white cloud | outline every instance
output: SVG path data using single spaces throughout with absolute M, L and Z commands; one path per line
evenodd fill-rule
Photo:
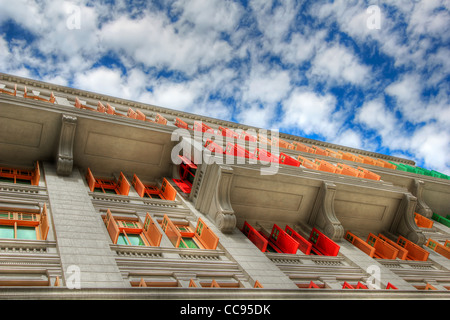
M 284 40 L 288 33 L 298 10 L 296 1 L 288 0 L 276 3 L 274 8 L 274 0 L 251 0 L 249 4 L 256 18 L 258 29 L 265 34 L 265 38 L 269 43 L 270 46 Z
M 387 139 L 394 132 L 396 128 L 399 124 L 396 118 L 394 113 L 393 113 L 385 107 L 384 103 L 378 100 L 373 100 L 365 103 L 359 108 L 355 116 L 355 120 L 360 123 L 364 125 L 368 128 L 372 130 L 376 130 L 380 134 L 383 139 Z
M 122 78 L 120 70 L 115 70 L 104 67 L 99 67 L 99 68 L 90 70 L 82 73 L 77 73 L 74 78 L 74 86 L 81 89 L 105 94 L 108 95 L 125 98 L 129 98 L 124 93 L 124 80 Z
M 316 51 L 326 42 L 325 39 L 327 31 L 323 30 L 308 30 L 308 33 L 302 34 L 296 32 L 291 35 L 290 43 L 284 42 L 273 48 L 273 50 L 275 53 L 279 54 L 282 59 L 287 63 L 299 65 L 308 60 L 315 55 Z
M 282 100 L 290 90 L 290 77 L 288 71 L 275 69 L 269 69 L 262 65 L 256 65 L 252 69 L 248 78 L 245 82 L 243 89 L 243 93 L 242 97 L 244 101 L 249 102 L 259 101 L 265 104 L 273 104 Z
M 276 115 L 274 105 L 270 105 L 262 106 L 258 103 L 252 103 L 250 104 L 246 104 L 243 106 L 238 106 L 238 112 L 236 117 L 239 123 L 264 129 L 278 129 L 278 126 L 273 127 L 272 125 L 274 122 L 274 118 Z
M 302 130 L 306 134 L 319 134 L 327 138 L 333 138 L 337 136 L 340 126 L 342 123 L 335 115 L 336 100 L 334 96 L 329 94 L 323 95 L 319 95 L 313 92 L 295 89 L 287 100 L 283 103 L 283 119 L 280 125 L 284 128 L 294 128 Z
M 167 68 L 171 70 L 177 70 L 192 75 L 202 68 L 209 67 L 230 60 L 232 49 L 226 41 L 209 36 L 208 33 L 197 33 L 187 25 L 174 26 L 166 16 L 146 11 L 144 17 L 137 19 L 133 19 L 123 16 L 104 25 L 101 31 L 102 43 L 106 50 L 112 50 L 116 52 L 121 52 L 126 54 L 125 60 L 129 59 L 138 63 L 142 63 L 147 67 Z
M 370 80 L 370 67 L 360 63 L 358 58 L 347 48 L 340 45 L 334 45 L 319 51 L 313 60 L 312 63 L 311 73 L 313 77 L 316 76 L 321 80 L 342 83 L 350 83 L 356 85 L 362 85 L 366 83 Z
M 227 0 L 210 0 L 206 1 L 200 0 L 176 0 L 171 7 L 176 12 L 181 12 L 181 16 L 177 25 L 181 25 L 187 23 L 191 23 L 193 28 L 195 28 L 197 32 L 201 33 L 208 37 L 211 33 L 228 32 L 232 32 L 236 27 L 241 15 L 242 9 L 238 3 Z
M 438 125 L 431 124 L 423 127 L 417 130 L 411 137 L 411 150 L 417 159 L 423 160 L 425 168 L 430 168 L 446 174 L 450 175 L 450 160 L 449 156 L 450 152 L 450 132 L 446 130 Z

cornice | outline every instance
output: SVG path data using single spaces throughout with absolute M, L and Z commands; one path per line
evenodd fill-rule
M 266 128 L 261 128 L 213 118 L 186 112 L 179 111 L 158 106 L 97 93 L 90 91 L 72 88 L 17 76 L 0 73 L 0 80 L 12 82 L 21 85 L 44 89 L 61 95 L 62 94 L 69 96 L 106 102 L 125 108 L 132 107 L 157 113 L 161 113 L 165 115 L 169 115 L 173 120 L 177 117 L 188 119 L 192 121 L 202 121 L 219 126 L 223 126 L 232 129 L 253 130 L 257 131 Z M 390 156 L 374 152 L 335 144 L 303 137 L 293 135 L 280 132 L 279 137 L 283 139 L 316 145 L 322 147 L 374 157 L 412 165 L 416 162 L 407 159 Z

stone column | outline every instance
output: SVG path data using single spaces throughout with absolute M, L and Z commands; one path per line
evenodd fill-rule
M 44 163 L 45 180 L 47 185 L 52 221 L 63 270 L 64 285 L 73 288 L 103 288 L 114 287 L 118 288 L 131 287 L 131 285 L 125 282 L 115 261 L 114 253 L 109 247 L 111 243 L 100 215 L 95 209 L 92 203 L 82 176 L 79 171 L 75 168 L 70 176 L 59 176 L 54 165 L 49 163 Z

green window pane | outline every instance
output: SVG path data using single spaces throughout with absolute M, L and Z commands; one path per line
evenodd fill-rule
M 180 241 L 180 243 L 179 247 L 182 248 L 199 248 L 192 238 L 185 238 L 184 236 L 183 241 Z M 186 247 L 185 245 L 186 243 Z
M 198 225 L 197 231 L 196 231 L 199 236 L 200 236 L 203 228 L 203 225 L 200 221 Z
M 14 226 L 6 226 L 0 225 L 0 238 L 14 239 Z
M 313 234 L 311 238 L 311 241 L 314 243 L 316 243 L 319 235 L 317 232 L 313 232 Z
M 18 226 L 17 229 L 17 239 L 21 239 L 36 240 L 36 228 L 34 227 L 24 227 Z
M 140 236 L 141 235 L 135 234 L 127 234 L 129 240 L 131 245 L 138 246 L 144 246 L 145 244 Z
M 119 236 L 117 242 L 118 245 L 128 245 L 128 242 L 124 234 L 119 234 Z

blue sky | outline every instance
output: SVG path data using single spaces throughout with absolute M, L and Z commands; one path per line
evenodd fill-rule
M 0 0 L 0 71 L 165 107 L 209 116 L 339 144 L 412 159 L 419 166 L 450 174 L 450 1 L 439 0 L 341 1 L 210 0 L 120 1 Z

